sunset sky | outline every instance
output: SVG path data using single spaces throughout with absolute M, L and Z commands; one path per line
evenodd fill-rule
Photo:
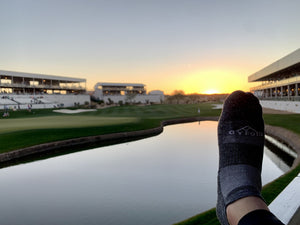
M 296 0 L 225 0 L 102 0 L 0 0 L 0 70 L 7 70 L 86 78 L 89 91 L 98 82 L 133 82 L 146 84 L 148 91 L 159 89 L 168 94 L 176 90 L 182 90 L 186 93 L 208 93 L 212 92 L 227 93 L 237 89 L 247 90 L 255 84 L 248 84 L 248 76 L 300 47 L 300 31 L 299 27 L 300 15 L 300 1 Z

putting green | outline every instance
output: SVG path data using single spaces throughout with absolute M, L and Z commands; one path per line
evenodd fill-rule
M 0 134 L 2 134 L 17 131 L 38 129 L 59 128 L 66 128 L 87 127 L 92 127 L 112 125 L 120 125 L 130 123 L 135 123 L 139 121 L 139 119 L 134 117 L 111 117 L 89 116 L 71 116 L 50 116 L 34 118 L 23 118 L 4 120 L 0 120 Z

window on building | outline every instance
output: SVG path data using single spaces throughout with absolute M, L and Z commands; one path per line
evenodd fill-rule
M 38 86 L 39 84 L 39 82 L 37 81 L 30 81 L 29 84 L 30 82 L 30 86 Z

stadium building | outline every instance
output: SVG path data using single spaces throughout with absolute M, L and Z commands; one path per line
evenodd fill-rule
M 297 50 L 273 63 L 253 74 L 248 77 L 248 82 L 260 82 L 262 83 L 258 86 L 253 87 L 249 90 L 259 98 L 261 103 L 263 107 L 289 111 L 292 112 L 300 113 L 300 49 Z
M 75 78 L 51 75 L 17 72 L 0 70 L 0 108 L 11 108 L 15 109 L 34 108 L 43 108 L 66 107 L 71 107 L 77 105 L 90 104 L 90 96 L 86 94 L 86 79 Z
M 120 103 L 120 102 L 125 103 L 162 103 L 164 100 L 164 93 L 161 91 L 155 90 L 157 91 L 152 91 L 146 94 L 146 87 L 144 84 L 134 83 L 106 83 L 99 82 L 95 86 L 93 97 L 98 100 L 102 101 L 107 104 Z

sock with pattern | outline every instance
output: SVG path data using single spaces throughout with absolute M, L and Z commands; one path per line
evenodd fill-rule
M 226 213 L 226 207 L 231 203 L 239 199 L 249 196 L 257 196 L 262 198 L 260 194 L 261 190 L 261 172 L 264 143 L 264 122 L 262 116 L 262 109 L 257 98 L 253 94 L 240 91 L 235 91 L 225 101 L 220 119 L 219 118 L 218 131 L 219 157 L 218 186 L 217 215 L 222 225 L 228 225 Z

